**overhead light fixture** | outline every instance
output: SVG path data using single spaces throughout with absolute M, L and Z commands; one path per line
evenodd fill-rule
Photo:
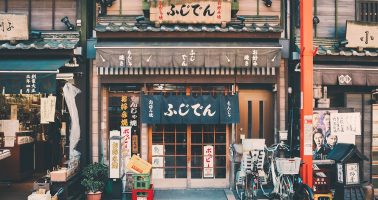
M 316 25 L 320 23 L 320 19 L 316 16 L 314 16 L 313 19 L 313 24 Z
M 66 16 L 62 18 L 61 21 L 62 22 L 64 23 L 68 30 L 74 30 L 74 28 L 75 28 L 73 24 L 71 24 L 67 16 Z
M 272 1 L 270 0 L 262 0 L 264 1 L 264 5 L 267 7 L 271 7 L 272 5 Z

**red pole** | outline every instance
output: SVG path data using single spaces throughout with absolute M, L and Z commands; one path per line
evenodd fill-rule
M 313 46 L 313 0 L 300 0 L 300 50 L 301 48 L 300 57 L 301 55 L 300 61 L 301 79 L 300 77 L 301 87 L 301 100 L 300 131 L 300 151 L 301 157 L 304 163 L 302 167 L 301 174 L 304 183 L 305 183 L 312 188 L 313 182 L 312 154 L 312 125 L 313 103 L 313 54 L 312 50 Z

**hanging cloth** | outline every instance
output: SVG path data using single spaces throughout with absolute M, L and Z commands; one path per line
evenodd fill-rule
M 70 83 L 66 83 L 64 87 L 63 88 L 63 94 L 70 114 L 71 120 L 70 134 L 69 139 L 70 143 L 69 150 L 70 160 L 77 158 L 77 160 L 80 156 L 80 152 L 76 150 L 75 149 L 75 148 L 77 144 L 80 139 L 80 128 L 79 117 L 77 108 L 75 100 L 76 95 L 82 92 L 81 91 L 81 90 L 77 88 L 73 85 Z

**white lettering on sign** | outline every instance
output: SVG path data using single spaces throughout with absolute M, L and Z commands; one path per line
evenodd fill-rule
M 342 85 L 346 85 L 351 84 L 352 80 L 352 78 L 348 75 L 339 75 L 338 78 L 339 84 Z
M 27 15 L 11 14 L 0 14 L 0 41 L 3 40 L 28 40 L 29 38 L 29 33 L 28 26 Z
M 129 67 L 132 67 L 133 63 L 132 64 L 132 59 L 133 59 L 131 50 L 128 50 L 127 55 L 128 55 L 127 58 L 127 62 Z
M 148 113 L 148 117 L 153 118 L 154 116 L 153 107 L 154 109 L 154 104 L 153 100 L 149 100 L 148 103 L 149 112 Z
M 206 107 L 203 106 L 199 103 L 195 104 L 191 106 L 189 104 L 185 104 L 183 103 L 179 105 L 178 110 L 179 111 L 175 110 L 173 104 L 168 104 L 167 112 L 162 113 L 166 116 L 170 117 L 174 115 L 186 116 L 190 111 L 190 108 L 192 108 L 192 110 L 193 114 L 199 117 L 202 116 L 207 116 L 211 117 L 215 115 L 216 113 L 216 111 L 212 111 L 211 108 L 212 105 L 210 104 L 206 105 Z
M 258 64 L 257 62 L 258 56 L 258 50 L 253 50 L 252 53 L 252 64 L 255 68 Z

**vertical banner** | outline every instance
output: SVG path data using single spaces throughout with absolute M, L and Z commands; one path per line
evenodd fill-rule
M 214 177 L 214 147 L 211 145 L 207 145 L 203 147 L 203 151 L 204 153 L 203 157 L 204 169 L 204 177 L 208 178 L 213 177 Z
M 121 149 L 122 154 L 123 164 L 124 164 L 123 168 L 125 171 L 126 173 L 126 167 L 131 157 L 131 126 L 125 126 L 127 127 L 122 126 L 121 128 L 122 146 L 122 151 Z
M 220 96 L 220 123 L 225 124 L 235 123 L 239 123 L 240 122 L 239 109 L 239 105 L 238 96 L 237 94 L 235 95 Z
M 128 117 L 128 103 L 127 105 L 128 97 L 126 96 L 122 96 L 121 99 L 121 103 L 120 107 L 121 111 L 121 125 L 119 126 L 129 126 Z
M 110 160 L 109 178 L 120 178 L 121 176 L 120 172 L 121 170 L 120 158 L 121 142 L 120 138 L 115 136 L 110 139 L 110 157 L 109 162 Z
M 304 118 L 304 155 L 313 155 L 313 116 L 311 115 L 305 115 Z
M 162 96 L 160 95 L 142 95 L 142 105 L 141 112 L 142 122 L 144 123 L 151 124 L 155 124 L 160 123 L 161 111 L 161 106 Z

